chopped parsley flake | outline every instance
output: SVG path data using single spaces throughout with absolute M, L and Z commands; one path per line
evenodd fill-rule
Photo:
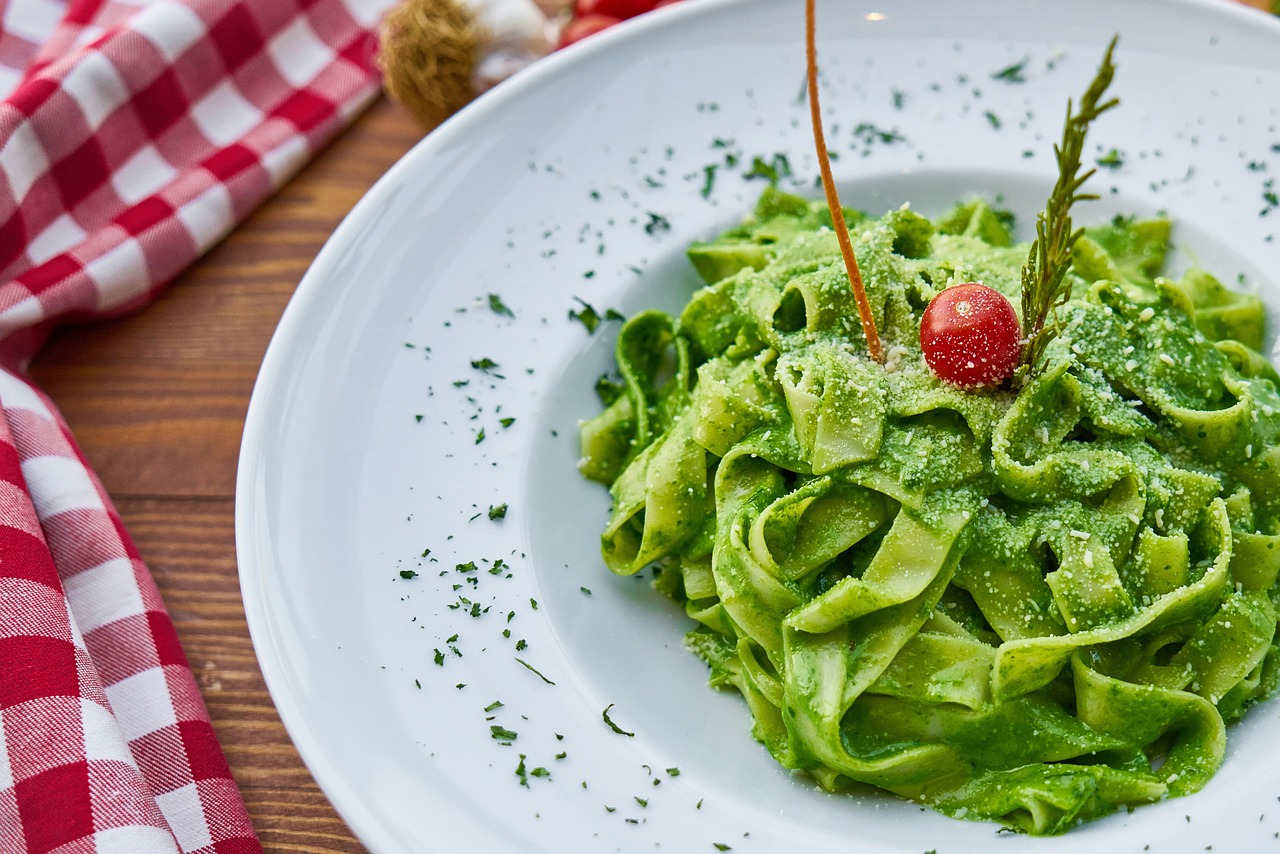
M 886 131 L 871 123 L 859 123 L 853 130 L 854 136 L 860 138 L 864 144 L 870 144 L 876 140 L 887 145 L 906 141 L 905 137 L 896 130 Z
M 496 700 L 484 708 L 484 710 L 487 713 L 495 710 L 505 705 L 500 701 Z
M 610 717 L 609 712 L 615 705 L 611 703 L 602 711 L 602 717 L 605 724 L 616 733 L 630 737 L 634 737 L 636 733 L 627 731 L 618 726 Z
M 1117 169 L 1124 165 L 1124 158 L 1117 148 L 1112 148 L 1102 157 L 1096 160 L 1097 166 L 1110 169 Z
M 516 420 L 514 417 L 505 417 L 500 420 L 500 424 L 504 429 L 508 428 L 514 424 Z
M 790 177 L 793 173 L 787 156 L 782 153 L 775 153 L 769 161 L 765 161 L 762 156 L 754 156 L 750 170 L 743 174 L 745 179 L 764 178 L 768 180 L 770 184 L 776 185 L 781 178 Z
M 488 373 L 493 369 L 500 366 L 489 357 L 484 357 L 470 362 L 472 368 Z
M 549 685 L 555 685 L 556 683 L 548 678 L 531 665 L 517 656 L 515 660 L 520 664 L 533 673 Z
M 399 573 L 400 578 L 405 580 L 409 580 L 418 576 L 417 572 L 413 570 L 400 570 Z
M 494 313 L 511 317 L 515 316 L 514 312 L 505 304 L 499 295 L 490 293 L 488 296 L 488 304 L 490 308 Z
M 437 666 L 443 666 L 444 660 L 444 656 L 442 652 L 438 649 L 433 649 L 434 654 L 433 658 L 434 662 Z
M 594 307 L 579 298 L 574 297 L 582 306 L 581 310 L 570 309 L 568 316 L 570 320 L 575 320 L 583 324 L 589 334 L 593 334 L 601 321 L 600 316 Z
M 719 851 L 731 851 L 732 849 L 730 845 L 723 843 L 717 842 L 712 845 Z
M 488 510 L 488 518 L 491 520 L 496 520 L 503 519 L 507 513 L 508 503 L 504 503 L 494 506 L 490 506 Z
M 525 764 L 526 756 L 525 754 L 519 754 L 519 761 L 514 773 L 519 779 L 521 785 L 528 788 L 528 777 Z
M 647 212 L 648 220 L 644 227 L 645 232 L 651 236 L 665 231 L 669 231 L 671 227 L 669 220 L 656 212 Z
M 713 190 L 716 174 L 718 168 L 718 164 L 710 164 L 704 167 L 704 179 L 700 194 L 703 198 L 709 198 Z
M 496 740 L 510 742 L 517 739 L 518 735 L 515 731 L 507 729 L 499 725 L 490 725 L 491 737 Z
M 991 78 L 997 80 L 1001 80 L 1010 83 L 1023 83 L 1027 81 L 1024 72 L 1030 57 L 1026 57 L 1019 62 L 1006 67 L 996 72 L 992 73 Z
M 485 432 L 484 428 L 480 428 L 476 435 L 474 444 L 479 444 L 484 441 L 485 437 Z

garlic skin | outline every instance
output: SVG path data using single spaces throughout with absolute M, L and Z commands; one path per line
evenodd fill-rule
M 551 44 L 547 34 L 548 17 L 534 0 L 466 0 L 477 20 L 489 36 L 489 46 L 494 49 L 501 47 L 517 50 L 525 50 L 544 54 L 550 50 Z
M 568 4 L 557 0 L 465 0 L 488 37 L 480 50 L 472 77 L 473 88 L 476 94 L 482 93 L 551 51 L 555 45 L 559 27 L 559 14 Z

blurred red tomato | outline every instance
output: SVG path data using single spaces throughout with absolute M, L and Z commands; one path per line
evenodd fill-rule
M 630 18 L 651 10 L 655 7 L 656 0 L 575 0 L 574 8 L 575 18 L 579 18 L 591 15 L 603 15 L 623 19 Z
M 594 13 L 572 18 L 561 32 L 558 47 L 563 48 L 614 25 L 621 22 L 621 17 Z

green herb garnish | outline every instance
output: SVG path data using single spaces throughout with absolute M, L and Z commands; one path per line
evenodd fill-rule
M 1115 148 L 1111 148 L 1104 156 L 1097 159 L 1096 162 L 1098 166 L 1110 169 L 1117 169 L 1123 166 L 1124 160 L 1123 155 Z
M 665 231 L 669 231 L 671 227 L 669 220 L 666 217 L 654 212 L 647 212 L 648 220 L 644 227 L 645 232 L 651 236 Z
M 716 174 L 718 168 L 718 164 L 709 164 L 704 167 L 704 179 L 700 194 L 703 198 L 709 198 L 713 190 Z
M 869 145 L 876 141 L 886 144 L 892 144 L 906 141 L 905 137 L 896 130 L 884 130 L 872 123 L 863 122 L 855 126 L 853 130 L 853 135 L 861 139 L 864 144 Z
M 531 665 L 517 656 L 515 660 L 520 664 L 533 673 L 549 685 L 555 685 L 556 683 L 548 678 Z
M 1008 66 L 996 72 L 991 75 L 992 79 L 1001 80 L 1012 83 L 1023 83 L 1027 81 L 1024 75 L 1025 69 L 1031 57 L 1027 57 L 1019 62 Z
M 616 733 L 630 737 L 634 737 L 636 733 L 627 731 L 618 726 L 611 718 L 608 711 L 615 705 L 611 703 L 602 711 L 602 717 L 605 724 Z
M 582 306 L 581 311 L 577 310 L 571 309 L 568 314 L 569 319 L 578 321 L 585 327 L 589 334 L 593 334 L 601 321 L 600 316 L 594 307 L 579 298 L 574 297 Z
M 528 788 L 528 777 L 525 764 L 526 756 L 525 754 L 519 754 L 519 761 L 514 773 L 519 779 L 521 785 Z
M 514 312 L 507 306 L 499 295 L 490 293 L 488 296 L 488 303 L 490 308 L 494 313 L 511 317 L 515 316 Z
M 781 178 L 791 176 L 792 172 L 790 164 L 785 154 L 775 153 L 769 162 L 765 160 L 760 156 L 753 157 L 751 168 L 744 175 L 745 179 L 764 178 L 771 184 L 775 186 Z
M 1095 77 L 1081 98 L 1079 113 L 1073 112 L 1073 104 L 1069 100 L 1061 144 L 1054 147 L 1059 175 L 1045 208 L 1037 217 L 1037 234 L 1022 272 L 1022 312 L 1023 334 L 1027 342 L 1021 363 L 1028 368 L 1034 366 L 1057 330 L 1045 324 L 1049 315 L 1070 298 L 1072 285 L 1066 276 L 1072 260 L 1072 250 L 1084 230 L 1072 228 L 1070 208 L 1077 201 L 1096 199 L 1097 195 L 1080 192 L 1082 186 L 1097 170 L 1092 169 L 1080 174 L 1085 138 L 1093 120 L 1118 104 L 1118 98 L 1099 103 L 1114 75 L 1113 52 L 1119 36 L 1109 44 Z

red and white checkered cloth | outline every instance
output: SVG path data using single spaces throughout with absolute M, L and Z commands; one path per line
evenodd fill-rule
M 144 564 L 54 406 L 25 376 L 26 364 L 59 320 L 106 317 L 138 307 L 227 232 L 344 125 L 376 92 L 373 28 L 389 0 L 0 0 L 0 220 L 0 852 L 244 852 L 261 850 L 167 613 Z

